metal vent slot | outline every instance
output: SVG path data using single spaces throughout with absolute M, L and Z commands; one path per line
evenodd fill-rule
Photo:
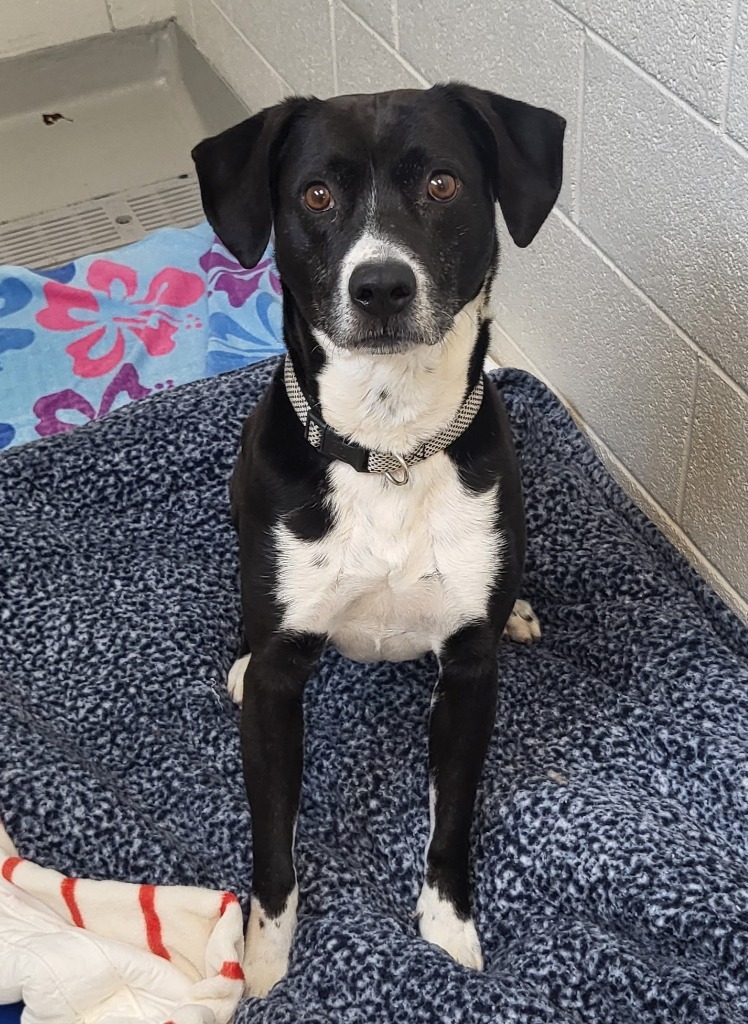
M 195 178 L 182 181 L 179 185 L 129 197 L 129 203 L 144 228 L 149 231 L 166 226 L 191 226 L 203 219 L 203 215 L 198 185 Z
M 44 268 L 65 263 L 85 253 L 115 247 L 121 243 L 121 238 L 101 207 L 80 211 L 72 210 L 66 217 L 55 216 L 48 220 L 42 217 L 0 226 L 0 258 L 1 262 L 36 268 Z
M 198 185 L 194 175 L 179 177 L 119 193 L 26 218 L 0 223 L 0 264 L 11 264 L 40 269 L 58 266 L 82 256 L 118 247 L 145 237 L 150 232 L 166 226 L 189 227 L 199 223 L 203 218 Z

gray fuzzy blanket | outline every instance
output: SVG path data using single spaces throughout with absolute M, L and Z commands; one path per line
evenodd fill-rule
M 613 483 L 557 401 L 534 378 L 506 370 L 495 378 L 507 401 L 523 466 L 530 533 L 525 590 L 544 624 L 544 642 L 533 649 L 502 645 L 500 711 L 478 800 L 473 841 L 476 918 L 486 957 L 485 974 L 468 972 L 419 939 L 412 913 L 419 889 L 428 824 L 426 729 L 434 662 L 358 667 L 330 649 L 307 690 L 305 780 L 296 847 L 302 903 L 289 976 L 265 1001 L 246 1000 L 237 1021 L 367 1024 L 371 1022 L 557 1022 L 605 1024 L 748 1022 L 748 633 Z M 246 904 L 250 876 L 249 817 L 241 779 L 237 712 L 225 692 L 224 678 L 238 646 L 240 622 L 236 546 L 228 517 L 226 486 L 241 423 L 267 383 L 275 364 L 265 363 L 148 398 L 85 428 L 11 451 L 0 459 L 0 813 L 22 854 L 61 871 L 84 876 L 233 888 Z

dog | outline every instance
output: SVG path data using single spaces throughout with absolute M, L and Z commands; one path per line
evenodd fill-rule
M 564 119 L 548 110 L 455 82 L 431 88 L 319 99 L 291 98 L 196 146 L 193 153 L 205 213 L 220 240 L 244 267 L 256 266 L 274 232 L 275 258 L 282 285 L 285 356 L 263 398 L 245 422 L 230 488 L 232 516 L 239 538 L 242 609 L 246 646 L 229 674 L 229 690 L 240 704 L 242 757 L 252 823 L 253 878 L 244 967 L 247 992 L 263 997 L 286 973 L 297 918 L 298 890 L 293 854 L 303 757 L 302 691 L 327 643 L 356 661 L 411 659 L 435 651 L 440 667 L 431 705 L 428 760 L 431 827 L 417 912 L 421 936 L 470 969 L 483 968 L 481 947 L 470 911 L 469 844 L 473 805 L 497 709 L 497 657 L 502 632 L 525 642 L 540 635 L 531 607 L 518 599 L 525 554 L 525 526 L 519 469 L 504 405 L 483 371 L 489 340 L 489 292 L 498 262 L 497 201 L 513 243 L 527 247 L 552 209 L 561 188 Z

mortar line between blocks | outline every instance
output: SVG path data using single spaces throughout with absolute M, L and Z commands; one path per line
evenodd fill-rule
M 728 57 L 724 87 L 724 95 L 720 119 L 720 123 L 726 131 L 731 95 L 731 89 L 740 14 L 741 0 L 734 0 L 728 47 Z
M 748 603 L 718 569 L 694 543 L 685 531 L 662 506 L 647 488 L 598 435 L 564 395 L 553 384 L 537 366 L 535 360 L 530 357 L 499 324 L 495 323 L 495 327 L 522 357 L 533 373 L 556 397 L 562 404 L 592 446 L 597 456 L 610 472 L 610 466 L 614 467 L 618 476 L 611 474 L 633 502 L 662 533 L 671 540 L 675 538 L 679 549 L 697 569 L 706 581 L 732 608 L 748 624 Z M 626 479 L 628 487 L 622 485 L 621 479 Z
M 329 4 L 329 15 L 333 79 L 333 92 L 336 96 L 339 91 L 338 70 L 337 49 L 336 28 L 335 9 L 334 0 L 328 0 Z
M 518 353 L 532 372 L 560 401 L 609 471 L 611 464 L 615 469 L 614 478 L 631 499 L 670 541 L 677 539 L 676 545 L 707 582 L 743 621 L 748 622 L 748 603 L 707 556 L 698 548 L 685 531 L 662 506 L 632 472 L 599 436 L 586 420 L 554 385 L 500 324 L 494 320 L 494 326 Z M 627 482 L 628 488 L 621 483 L 622 478 Z
M 510 335 L 507 331 L 498 321 L 494 315 L 491 322 L 493 328 L 499 331 L 519 354 L 531 369 L 532 374 L 538 379 L 552 392 L 572 418 L 576 419 L 578 415 L 564 396 L 540 369 L 532 358 L 526 354 L 520 346 Z M 500 366 L 504 365 L 496 353 L 498 357 L 494 357 Z M 489 354 L 490 356 L 492 347 L 489 343 Z
M 621 269 L 587 233 L 557 206 L 551 213 L 557 217 L 615 273 L 617 277 L 627 285 L 684 343 L 688 345 L 707 366 L 744 401 L 748 403 L 748 391 L 736 381 L 695 341 L 631 278 Z
M 700 361 L 697 356 L 689 405 L 688 421 L 685 446 L 683 456 L 683 463 L 676 504 L 675 520 L 680 526 L 683 516 L 693 440 L 695 415 L 700 373 Z
M 432 84 L 418 71 L 388 42 L 381 36 L 363 19 L 346 4 L 341 0 L 340 5 L 354 20 L 374 37 L 390 55 L 396 59 L 423 87 L 427 88 Z
M 638 480 L 588 424 L 583 420 L 582 431 L 599 454 L 603 453 L 602 463 L 609 461 L 623 477 L 629 479 L 644 501 L 648 502 L 658 518 L 654 518 L 646 508 L 642 508 L 629 492 L 634 502 L 665 536 L 670 532 L 670 540 L 677 538 L 677 545 L 686 558 L 705 580 L 744 622 L 748 623 L 748 603 L 715 565 L 697 546 L 685 531 Z
M 633 71 L 648 84 L 674 103 L 684 112 L 691 116 L 703 127 L 708 129 L 744 159 L 748 159 L 748 148 L 728 134 L 722 124 L 709 118 L 696 107 L 673 90 L 653 74 L 567 8 L 561 0 L 550 0 L 556 8 L 580 27 L 584 29 L 591 41 L 621 61 L 628 69 Z
M 587 35 L 585 31 L 582 40 L 579 81 L 579 91 L 577 109 L 577 137 L 576 142 L 577 148 L 575 166 L 575 177 L 572 207 L 575 221 L 579 222 L 581 215 L 582 181 L 583 167 L 583 144 L 586 77 L 587 49 Z
M 194 7 L 193 0 L 185 0 L 188 25 L 186 26 L 181 26 L 187 35 L 194 41 L 196 34 Z M 181 24 L 179 18 L 177 18 L 177 24 Z
M 293 91 L 290 85 L 278 71 L 256 47 L 249 40 L 234 23 L 224 13 L 216 4 L 214 0 L 209 1 L 214 10 L 224 19 L 231 29 L 241 40 L 260 60 L 281 82 L 289 92 Z

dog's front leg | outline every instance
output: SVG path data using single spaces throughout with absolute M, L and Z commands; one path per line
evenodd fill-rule
M 427 849 L 425 879 L 417 906 L 422 938 L 441 947 L 462 965 L 480 970 L 484 967 L 481 947 L 471 915 L 469 887 L 469 839 L 475 796 L 496 714 L 498 684 L 497 671 L 497 638 L 489 623 L 466 626 L 449 638 L 440 652 L 440 676 L 433 695 L 430 722 L 429 757 L 431 834 Z
M 246 669 L 241 722 L 241 739 L 244 774 L 252 821 L 253 872 L 251 904 L 244 961 L 245 982 L 248 994 L 263 997 L 287 972 L 289 955 L 296 924 L 298 893 L 293 857 L 294 834 L 300 794 L 303 754 L 303 690 L 321 652 L 324 640 L 316 636 L 278 635 L 258 650 L 254 650 Z

